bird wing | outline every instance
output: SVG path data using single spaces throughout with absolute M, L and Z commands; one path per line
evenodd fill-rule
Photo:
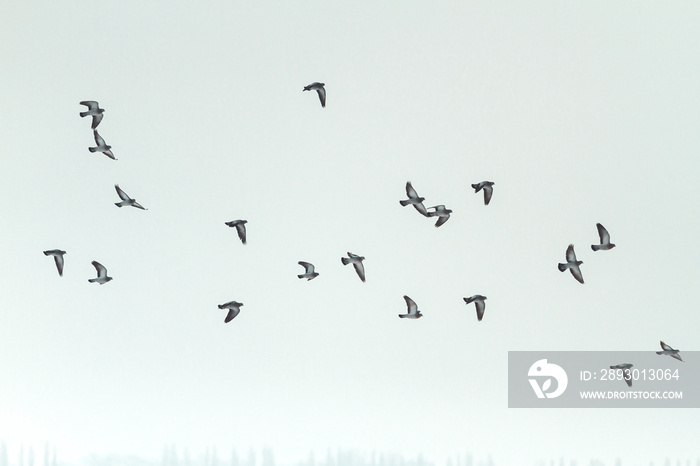
M 326 92 L 324 87 L 316 87 L 316 90 L 318 94 L 322 107 L 324 107 L 325 109 L 326 103 Z
M 99 125 L 103 118 L 103 114 L 102 113 L 98 113 L 100 114 L 93 115 L 91 128 L 94 129 Z
M 674 350 L 673 349 L 672 347 L 662 341 L 660 341 L 660 344 L 663 350 L 670 351 Z
M 246 244 L 246 231 L 245 224 L 241 222 L 235 225 L 236 230 L 240 240 L 241 240 L 243 244 Z
M 362 262 L 353 262 L 353 267 L 354 265 L 355 270 L 362 282 L 365 282 L 365 270 L 363 265 Z
M 129 201 L 130 199 L 130 197 L 117 185 L 115 185 L 115 188 L 119 197 L 123 200 L 125 201 Z
M 97 272 L 98 277 L 106 277 L 107 275 L 107 270 L 103 265 L 96 261 L 92 261 L 92 264 L 95 268 Z
M 230 309 L 225 319 L 225 323 L 227 323 L 234 319 L 240 312 L 240 309 L 235 307 Z
M 416 314 L 418 309 L 416 303 L 409 297 L 405 295 L 404 294 L 404 298 L 406 302 L 408 310 L 408 314 Z
M 493 188 L 490 186 L 485 186 L 484 189 L 484 201 L 485 205 L 488 205 L 491 199 L 493 192 Z
M 596 224 L 601 244 L 609 244 L 610 242 L 610 236 L 607 230 L 599 223 Z
M 424 216 L 428 217 L 429 216 L 427 211 L 426 208 L 422 202 L 421 203 L 413 204 L 414 208 L 420 213 Z
M 419 197 L 417 193 L 413 187 L 412 186 L 411 182 L 407 182 L 406 185 L 406 192 L 409 198 L 413 199 Z
M 94 136 L 95 141 L 98 147 L 100 146 L 104 146 L 105 145 L 105 141 L 104 140 L 99 134 L 96 130 L 93 130 Z
M 441 215 L 437 221 L 435 225 L 435 227 L 439 227 L 444 224 L 448 219 L 449 221 L 450 215 L 448 214 L 446 215 Z
M 573 266 L 575 267 L 570 267 L 571 274 L 575 277 L 574 278 L 582 284 L 584 283 L 584 280 L 581 272 L 579 267 L 577 266 Z
M 138 208 L 142 210 L 147 210 L 147 209 L 137 202 L 134 201 L 132 204 L 132 206 Z
M 314 273 L 314 265 L 310 263 L 303 261 L 299 261 L 298 264 L 303 266 L 305 269 L 305 273 L 310 274 Z
M 55 254 L 54 257 L 55 262 L 59 275 L 62 276 L 63 274 L 64 263 L 64 259 L 62 254 Z
M 566 258 L 567 262 L 576 262 L 576 256 L 574 250 L 574 245 L 570 244 L 567 249 L 566 252 Z
M 480 300 L 475 301 L 475 302 L 478 321 L 481 321 L 483 317 L 485 309 L 485 303 Z

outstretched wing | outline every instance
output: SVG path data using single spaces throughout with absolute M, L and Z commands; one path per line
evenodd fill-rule
M 411 182 L 410 181 L 406 183 L 406 192 L 409 198 L 412 199 L 419 197 L 417 193 L 413 187 L 412 186 Z
M 98 113 L 100 114 L 93 115 L 91 127 L 93 130 L 99 125 L 103 118 L 103 114 L 102 113 Z
M 326 103 L 326 92 L 324 87 L 316 87 L 316 90 L 318 94 L 322 107 L 324 107 L 325 109 Z
M 315 271 L 313 264 L 303 261 L 299 261 L 298 264 L 303 266 L 305 269 L 305 273 L 310 274 L 314 273 L 314 269 Z
M 246 228 L 244 223 L 241 222 L 235 225 L 239 239 L 241 240 L 243 244 L 246 244 Z
M 357 261 L 359 262 L 353 262 L 353 267 L 354 265 L 355 270 L 362 282 L 365 282 L 365 270 L 362 262 Z
M 445 223 L 446 223 L 447 220 L 449 220 L 450 216 L 448 213 L 447 215 L 443 215 L 439 217 L 439 218 L 435 224 L 435 227 L 439 227 Z
M 98 277 L 106 277 L 107 275 L 107 270 L 103 265 L 96 261 L 92 261 L 92 264 L 95 268 L 97 272 Z
M 130 197 L 117 185 L 115 185 L 115 188 L 119 197 L 123 200 L 125 201 L 129 201 L 130 199 Z
M 105 145 L 105 141 L 104 140 L 99 134 L 96 130 L 93 130 L 94 136 L 95 141 L 98 147 L 101 146 Z
M 576 280 L 582 284 L 584 284 L 584 280 L 580 269 L 578 266 L 574 266 L 570 267 L 571 274 L 573 275 Z
M 485 304 L 483 301 L 479 300 L 475 302 L 476 308 L 476 312 L 478 321 L 481 321 L 483 317 L 485 310 Z
M 567 262 L 576 262 L 576 256 L 574 250 L 574 245 L 570 244 L 567 249 L 566 252 L 566 258 Z
M 59 275 L 62 276 L 63 274 L 64 263 L 64 259 L 62 254 L 55 254 L 54 257 L 55 262 Z
M 89 110 L 94 110 L 98 108 L 99 108 L 99 106 L 98 102 L 94 101 L 81 101 L 80 104 L 83 105 L 87 106 Z
M 599 223 L 596 224 L 601 244 L 606 244 L 610 243 L 610 236 L 607 230 Z
M 491 186 L 484 186 L 484 201 L 485 205 L 489 205 L 493 192 L 493 187 Z
M 404 299 L 405 299 L 408 311 L 408 314 L 416 314 L 418 309 L 416 303 L 409 297 L 405 295 L 404 294 Z

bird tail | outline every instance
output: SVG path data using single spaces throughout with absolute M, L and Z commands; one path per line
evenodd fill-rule
M 84 117 L 88 115 L 88 112 L 80 112 L 80 117 Z
M 559 271 L 564 272 L 567 268 L 565 264 L 559 263 L 558 266 Z
M 119 203 L 115 203 L 116 206 L 121 208 L 122 207 L 122 203 L 121 202 Z
M 87 149 L 91 152 L 93 152 L 93 153 L 97 151 L 97 149 L 92 147 L 90 147 Z
M 96 281 L 96 279 L 88 279 L 89 282 L 92 283 Z
M 43 253 L 47 256 L 51 255 L 49 254 L 48 251 L 44 251 Z
M 409 201 L 405 200 L 401 200 L 399 201 L 402 206 L 405 206 L 409 204 Z
M 405 318 L 408 316 L 404 314 L 405 315 L 399 314 L 398 316 L 401 318 Z
M 478 184 L 471 184 L 471 187 L 478 191 Z
M 473 302 L 474 300 L 474 299 L 470 297 L 471 298 L 463 298 L 466 304 L 469 304 Z
M 304 276 L 302 275 L 298 275 L 299 280 L 300 279 L 304 278 Z
M 224 309 L 226 307 L 223 305 L 218 305 L 219 310 L 220 309 Z
M 597 251 L 600 250 L 600 245 L 591 245 L 591 247 L 593 251 Z
M 343 257 L 342 256 L 341 261 L 343 265 L 346 265 L 351 261 L 347 258 Z

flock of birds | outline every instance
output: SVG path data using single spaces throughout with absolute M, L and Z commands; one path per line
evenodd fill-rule
M 411 205 L 423 216 L 429 218 L 438 217 L 434 227 L 440 227 L 448 221 L 452 211 L 443 205 L 427 207 L 423 204 L 426 198 L 419 196 L 409 180 L 405 187 L 408 199 L 398 201 L 402 207 Z M 80 117 L 92 116 L 91 128 L 97 146 L 88 148 L 91 153 L 100 152 L 113 160 L 117 160 L 110 147 L 99 134 L 97 128 L 103 119 L 105 110 L 95 101 L 81 101 L 80 104 L 87 107 L 87 111 L 80 112 Z M 583 285 L 584 281 L 580 268 L 583 262 L 577 259 L 574 249 L 574 245 L 570 244 L 565 253 L 566 263 L 558 263 L 558 269 L 562 272 L 569 270 L 574 278 Z M 367 280 L 363 263 L 365 257 L 348 252 L 348 256 L 340 258 L 343 265 L 352 264 L 358 276 L 363 283 Z M 616 245 L 610 242 L 610 235 L 604 226 L 598 223 L 599 244 L 590 245 L 593 251 L 603 251 L 613 249 Z M 462 298 L 467 305 L 475 303 L 477 320 L 480 321 L 484 318 L 486 297 L 479 294 Z M 492 200 L 494 181 L 482 181 L 471 185 L 476 193 L 483 191 L 484 205 L 488 205 Z M 129 206 L 144 210 L 148 210 L 132 198 L 117 185 L 114 186 L 121 201 L 114 204 L 119 208 Z M 88 279 L 90 283 L 105 284 L 112 280 L 105 266 L 96 261 L 91 261 L 97 272 L 97 277 Z M 228 323 L 238 315 L 243 304 L 235 300 L 219 305 L 217 308 L 229 310 L 223 322 Z M 399 318 L 417 319 L 423 316 L 415 302 L 409 296 L 404 296 L 408 312 L 399 314 Z M 60 277 L 63 276 L 65 251 L 58 249 L 42 251 L 47 256 L 53 256 Z M 246 245 L 246 220 L 240 219 L 224 223 L 235 230 L 241 242 Z M 322 107 L 326 105 L 325 83 L 315 82 L 304 87 L 302 91 L 316 91 Z M 298 262 L 304 269 L 304 273 L 298 275 L 299 279 L 311 280 L 319 276 L 313 264 L 303 261 Z M 667 355 L 682 361 L 678 350 L 661 341 L 662 350 L 656 354 Z M 629 362 L 609 367 L 628 371 L 633 366 Z M 631 386 L 632 379 L 625 377 L 626 382 Z

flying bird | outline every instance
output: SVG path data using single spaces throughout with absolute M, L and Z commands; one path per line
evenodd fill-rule
M 98 102 L 94 101 L 81 101 L 79 105 L 84 105 L 88 107 L 88 110 L 84 112 L 80 112 L 80 117 L 84 117 L 90 115 L 92 116 L 92 123 L 91 128 L 94 130 L 100 123 L 103 117 L 104 109 L 100 108 Z
M 600 241 L 600 245 L 591 245 L 592 251 L 604 250 L 608 250 L 613 248 L 617 245 L 610 243 L 610 236 L 607 230 L 599 223 L 596 224 L 599 236 Z
M 663 351 L 657 351 L 656 354 L 659 355 L 667 355 L 672 357 L 682 362 L 684 361 L 680 358 L 679 350 L 675 349 L 673 349 L 670 345 L 666 344 L 662 341 L 660 341 L 661 349 L 662 347 Z
M 303 88 L 303 91 L 309 91 L 316 90 L 318 94 L 322 107 L 326 108 L 325 107 L 326 98 L 325 83 L 315 82 L 308 85 Z
M 493 192 L 493 188 L 494 182 L 487 181 L 483 181 L 478 183 L 470 185 L 475 189 L 475 193 L 477 193 L 483 189 L 484 195 L 484 205 L 488 205 L 491 199 Z
M 107 145 L 102 137 L 98 133 L 96 130 L 93 130 L 94 138 L 97 145 L 96 147 L 90 147 L 88 148 L 90 152 L 101 152 L 114 160 L 117 160 L 111 150 L 111 146 Z
M 64 261 L 63 255 L 67 252 L 57 249 L 52 250 L 47 250 L 42 252 L 47 256 L 53 256 L 60 277 L 63 275 Z
M 632 385 L 632 379 L 631 374 L 629 371 L 633 366 L 633 364 L 627 363 L 621 363 L 623 364 L 619 364 L 612 366 L 610 366 L 610 369 L 621 369 L 622 371 L 623 377 L 628 386 L 631 387 Z
M 567 269 L 569 269 L 574 278 L 578 281 L 583 284 L 584 280 L 581 272 L 579 267 L 583 262 L 577 260 L 574 250 L 574 245 L 570 244 L 567 249 L 566 254 L 567 263 L 559 263 L 558 267 L 561 272 L 563 272 Z
M 235 301 L 231 301 L 217 306 L 220 309 L 228 309 L 229 311 L 223 322 L 227 323 L 234 319 L 240 312 L 240 308 L 243 304 Z
M 297 263 L 305 268 L 305 272 L 302 274 L 298 275 L 298 278 L 301 279 L 306 278 L 308 282 L 309 281 L 313 279 L 319 275 L 319 273 L 315 272 L 315 269 L 313 264 L 307 262 L 301 261 Z
M 463 298 L 466 304 L 470 304 L 470 303 L 474 302 L 476 307 L 476 312 L 478 321 L 482 320 L 485 310 L 485 302 L 484 302 L 487 298 L 484 296 L 479 295 L 475 295 L 468 298 Z
M 364 267 L 362 261 L 366 259 L 361 256 L 353 254 L 349 252 L 347 253 L 349 258 L 342 257 L 341 260 L 342 264 L 345 265 L 352 263 L 355 270 L 362 282 L 365 282 L 365 272 Z
M 233 220 L 235 221 L 225 222 L 226 225 L 233 228 L 235 227 L 239 238 L 243 244 L 246 244 L 246 229 L 245 225 L 247 222 L 247 220 Z
M 106 283 L 112 280 L 112 277 L 107 276 L 107 269 L 103 265 L 96 261 L 92 261 L 92 264 L 95 268 L 97 272 L 97 277 L 92 279 L 87 280 L 91 283 L 98 283 L 101 285 Z
M 409 296 L 403 295 L 406 302 L 407 308 L 407 313 L 397 315 L 401 318 L 416 319 L 423 317 L 422 313 L 418 309 L 417 305 Z
M 413 205 L 416 210 L 424 216 L 428 217 L 428 213 L 423 203 L 426 198 L 419 197 L 417 193 L 413 187 L 410 181 L 406 183 L 406 192 L 409 198 L 409 199 L 399 201 L 402 206 Z
M 445 223 L 450 217 L 450 213 L 452 213 L 452 210 L 446 209 L 444 205 L 439 205 L 437 206 L 429 207 L 429 209 L 436 209 L 433 211 L 427 213 L 428 217 L 438 216 L 439 218 L 435 224 L 435 227 L 439 227 Z
M 144 210 L 148 210 L 138 203 L 134 198 L 130 198 L 118 185 L 114 185 L 118 195 L 122 200 L 122 201 L 114 204 L 119 207 L 128 206 L 132 206 Z

